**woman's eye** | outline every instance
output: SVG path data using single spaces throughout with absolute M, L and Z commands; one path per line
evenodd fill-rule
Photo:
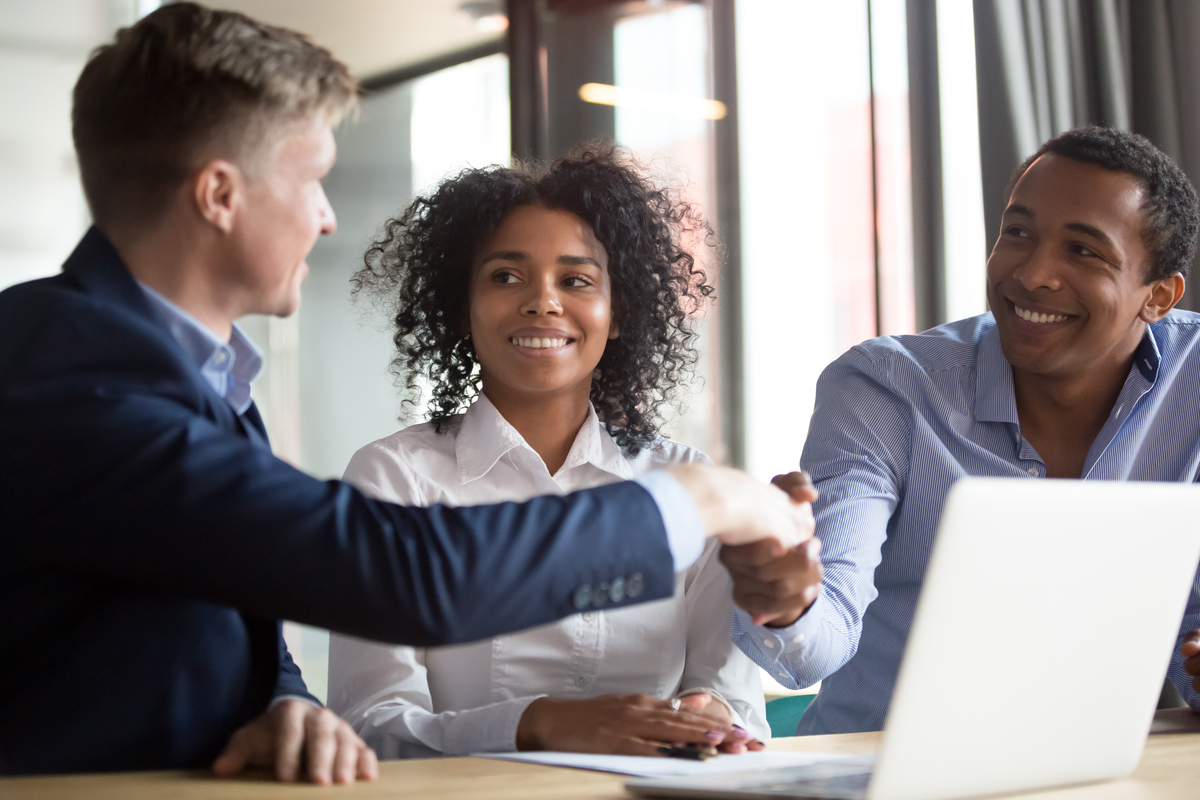
M 590 285 L 590 281 L 585 278 L 578 276 L 574 276 L 564 279 L 563 284 L 569 287 L 584 287 Z
M 1027 238 L 1028 234 L 1020 227 L 1015 225 L 1007 227 L 1004 231 L 1004 234 L 1023 238 Z
M 504 271 L 500 271 L 495 273 L 492 281 L 503 284 L 509 284 L 517 282 L 517 277 L 510 272 Z

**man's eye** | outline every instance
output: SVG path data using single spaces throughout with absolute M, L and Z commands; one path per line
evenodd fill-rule
M 1004 231 L 1004 234 L 1024 238 L 1028 238 L 1028 234 L 1020 227 L 1015 225 L 1007 227 Z
M 1094 257 L 1099 255 L 1086 246 L 1079 243 L 1076 243 L 1071 246 L 1073 251 L 1083 256 Z

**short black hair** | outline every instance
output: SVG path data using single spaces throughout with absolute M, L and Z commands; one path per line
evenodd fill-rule
M 1146 282 L 1164 279 L 1176 274 L 1187 276 L 1195 253 L 1200 222 L 1200 207 L 1195 189 L 1181 168 L 1147 138 L 1138 134 L 1098 125 L 1090 125 L 1068 131 L 1048 141 L 1017 168 L 1009 182 L 1005 198 L 1006 205 L 1018 181 L 1035 161 L 1048 153 L 1130 175 L 1136 179 L 1146 193 L 1143 241 L 1151 257 Z
M 431 384 L 429 415 L 437 429 L 474 399 L 481 387 L 477 358 L 463 320 L 469 319 L 468 288 L 475 255 L 508 215 L 520 207 L 536 205 L 572 213 L 588 224 L 607 253 L 614 319 L 619 325 L 620 337 L 608 341 L 592 382 L 590 397 L 598 416 L 619 446 L 634 454 L 654 439 L 663 420 L 661 406 L 677 399 L 677 390 L 688 378 L 696 360 L 694 319 L 714 290 L 692 253 L 699 247 L 715 248 L 713 232 L 696 206 L 656 183 L 630 156 L 611 144 L 593 142 L 549 164 L 527 161 L 513 166 L 464 170 L 415 200 L 398 218 L 390 219 L 364 256 L 365 265 L 352 278 L 355 295 L 365 292 L 384 304 L 391 316 L 396 350 L 391 369 L 412 393 L 418 392 L 422 374 Z

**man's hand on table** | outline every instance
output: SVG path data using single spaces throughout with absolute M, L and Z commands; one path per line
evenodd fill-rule
M 1184 672 L 1193 677 L 1192 686 L 1196 691 L 1200 691 L 1200 630 L 1192 630 L 1186 636 L 1179 650 L 1185 659 L 1182 665 Z
M 696 695 L 681 699 L 679 710 L 673 710 L 669 701 L 645 695 L 622 695 L 612 694 L 588 699 L 540 698 L 527 707 L 518 725 L 516 740 L 517 750 L 547 750 L 659 757 L 661 747 L 692 744 L 711 751 L 719 748 L 725 752 L 743 752 L 745 747 L 734 749 L 726 744 L 749 742 L 753 737 L 740 727 L 733 725 L 727 707 L 709 697 Z
M 773 627 L 785 627 L 795 622 L 812 604 L 818 596 L 823 572 L 819 556 L 821 543 L 810 535 L 800 544 L 785 548 L 771 538 L 731 547 L 729 543 L 721 548 L 720 558 L 732 577 L 734 602 L 750 614 L 753 622 Z M 792 472 L 774 477 L 772 483 L 784 492 L 796 508 L 803 509 L 811 521 L 811 504 L 819 496 L 806 472 Z
M 791 502 L 785 492 L 751 477 L 740 470 L 696 464 L 670 466 L 666 471 L 682 484 L 695 504 L 702 520 L 706 537 L 719 539 L 724 545 L 740 545 L 760 541 L 774 544 L 780 551 L 800 545 L 812 537 L 814 528 L 811 506 L 806 502 Z
M 377 757 L 348 724 L 329 710 L 302 700 L 289 698 L 279 702 L 267 712 L 235 732 L 224 750 L 213 764 L 214 773 L 222 777 L 234 774 L 249 766 L 273 766 L 278 779 L 285 782 L 297 780 L 302 763 L 306 763 L 308 776 L 315 784 L 326 785 L 331 783 L 350 784 L 357 779 L 374 780 L 378 774 Z

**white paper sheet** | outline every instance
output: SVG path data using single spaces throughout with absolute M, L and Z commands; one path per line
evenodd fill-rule
M 682 759 L 588 754 L 552 751 L 474 754 L 480 757 L 617 773 L 642 777 L 686 776 L 736 772 L 746 772 L 807 765 L 816 763 L 846 759 L 846 754 L 777 751 L 765 750 L 736 755 L 723 755 L 704 761 Z

